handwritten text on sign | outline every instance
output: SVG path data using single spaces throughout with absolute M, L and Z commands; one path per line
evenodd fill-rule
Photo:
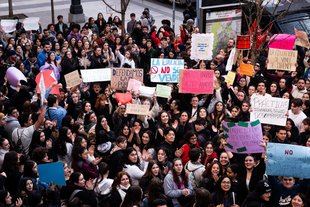
M 266 171 L 267 175 L 282 176 L 302 178 L 310 178 L 310 148 L 302 146 L 285 144 L 273 143 L 268 143 L 267 148 L 267 158 Z
M 289 99 L 277 98 L 271 97 L 267 98 L 253 95 L 255 96 L 251 97 L 251 102 L 252 112 L 250 113 L 250 117 L 251 121 L 253 121 L 257 119 L 259 119 L 261 123 L 281 126 L 285 126 L 287 117 L 286 116 L 289 104 Z
M 126 107 L 126 112 L 127 114 L 142 115 L 148 115 L 149 113 L 149 105 L 132 104 L 131 104 L 127 104 Z
M 214 71 L 212 70 L 200 70 L 184 69 L 186 70 L 181 70 L 180 76 L 179 89 L 179 93 L 184 93 L 203 94 L 212 94 L 214 89 L 213 85 L 214 77 Z
M 297 54 L 298 52 L 294 50 L 293 51 L 287 50 L 276 49 L 270 48 L 269 51 L 268 56 L 268 60 L 267 69 L 278 70 L 292 71 L 296 71 Z
M 229 122 L 224 122 L 223 125 L 224 130 L 224 134 L 227 138 L 227 145 L 226 150 L 229 151 L 236 153 L 259 153 L 264 152 L 264 148 L 259 145 L 262 141 L 262 128 L 260 122 L 257 120 L 253 122 L 241 122 L 237 123 Z
M 112 68 L 111 87 L 118 90 L 126 90 L 130 79 L 135 79 L 141 81 L 139 82 L 143 82 L 143 69 L 131 68 Z
M 151 82 L 173 83 L 177 83 L 179 80 L 179 73 L 180 69 L 184 69 L 184 60 L 182 59 L 164 59 L 152 58 L 151 61 Z

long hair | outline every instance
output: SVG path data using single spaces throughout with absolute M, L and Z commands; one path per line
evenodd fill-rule
M 159 166 L 156 161 L 152 160 L 150 160 L 146 171 L 144 175 L 142 176 L 145 177 L 150 178 L 154 177 L 153 173 L 152 172 L 152 168 L 154 165 L 158 165 L 159 168 Z M 161 178 L 162 177 L 160 167 L 159 169 L 159 175 L 155 177 L 157 177 Z
M 121 181 L 121 179 L 125 174 L 129 179 L 130 186 L 132 184 L 132 180 L 130 176 L 127 172 L 123 171 L 119 172 L 118 171 L 117 175 L 114 180 L 112 185 L 112 189 L 116 190 L 116 188 L 120 185 Z
M 121 206 L 122 207 L 127 207 L 140 206 L 140 203 L 142 198 L 143 192 L 140 186 L 130 186 L 128 190 L 125 197 L 123 202 Z
M 9 151 L 11 152 L 6 153 L 4 157 L 2 168 L 2 171 L 7 173 L 16 172 L 19 170 L 18 156 L 17 152 L 13 151 Z
M 206 178 L 206 177 L 208 178 L 212 178 L 212 171 L 211 173 L 212 168 L 214 165 L 218 165 L 219 167 L 219 172 L 218 176 L 220 177 L 223 173 L 223 171 L 220 163 L 216 161 L 213 161 L 206 169 L 203 173 L 202 176 Z
M 172 171 L 173 179 L 179 189 L 180 189 L 183 183 L 185 187 L 188 187 L 189 181 L 188 177 L 185 171 L 183 166 L 183 168 L 181 174 L 178 176 L 177 173 L 174 168 L 174 165 L 176 161 L 181 161 L 181 162 L 183 161 L 179 158 L 175 158 L 173 161 L 173 166 Z M 179 177 L 179 176 L 181 177 L 181 181 Z
M 67 151 L 66 142 L 72 143 L 72 141 L 68 138 L 67 134 L 68 130 L 71 130 L 67 127 L 62 127 L 59 132 L 59 137 L 56 142 L 57 142 L 56 146 L 57 152 L 58 155 L 63 156 L 67 155 Z
M 136 148 L 135 150 L 133 147 L 128 147 L 125 152 L 124 160 L 124 164 L 133 165 L 137 165 L 139 168 L 140 162 L 139 156 L 137 159 L 137 163 L 133 163 L 133 162 L 129 160 L 129 156 L 134 150 L 137 154 Z

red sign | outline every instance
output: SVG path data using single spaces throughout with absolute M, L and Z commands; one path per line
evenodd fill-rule
M 237 38 L 236 48 L 241 50 L 245 50 L 250 49 L 250 35 L 238 35 Z

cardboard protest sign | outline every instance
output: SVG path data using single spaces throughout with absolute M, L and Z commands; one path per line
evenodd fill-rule
M 295 71 L 296 71 L 297 55 L 298 52 L 294 50 L 292 51 L 286 50 L 274 49 L 270 48 L 268 54 L 268 58 L 267 69 L 276 70 Z
M 305 31 L 297 30 L 295 27 L 295 33 L 296 39 L 295 44 L 299 46 L 304 47 L 309 49 L 310 47 L 310 45 L 308 35 Z
M 239 72 L 238 70 L 239 74 L 240 74 L 248 76 L 253 76 L 254 74 L 254 66 L 251 64 L 246 64 L 242 62 L 241 61 L 239 68 Z
M 269 50 L 270 48 L 277 49 L 288 50 L 292 50 L 294 46 L 296 37 L 295 35 L 287 34 L 276 34 L 272 36 L 269 42 Z
M 190 58 L 192 59 L 207 60 L 211 60 L 212 58 L 212 54 L 214 39 L 214 34 L 212 33 L 208 33 L 206 34 L 192 34 L 191 45 L 191 54 Z
M 252 111 L 250 114 L 250 120 L 253 121 L 257 119 L 259 119 L 261 123 L 281 126 L 285 126 L 287 118 L 286 114 L 289 106 L 289 99 L 270 97 L 267 98 L 262 96 L 258 96 L 254 94 L 251 98 L 251 103 Z
M 226 139 L 227 137 L 227 144 L 225 148 L 228 152 L 229 151 L 236 153 L 259 153 L 264 152 L 264 149 L 260 144 L 262 141 L 263 136 L 262 131 L 261 123 L 257 120 L 253 122 L 240 122 L 236 123 L 232 122 L 225 122 L 223 123 L 224 135 Z
M 139 89 L 143 84 L 142 82 L 134 79 L 130 79 L 128 83 L 127 91 L 132 91 L 136 93 L 140 92 L 139 91 Z
M 214 71 L 212 70 L 200 70 L 184 69 L 186 70 L 181 70 L 180 75 L 179 89 L 179 93 L 184 93 L 203 94 L 212 94 L 214 89 L 213 82 L 214 84 Z
M 251 43 L 250 40 L 250 35 L 239 35 L 237 36 L 236 47 L 237 49 L 244 50 L 250 49 L 251 44 L 249 43 Z
M 229 85 L 233 85 L 236 75 L 236 73 L 234 72 L 229 71 L 226 76 L 225 78 L 225 82 L 229 84 Z
M 42 182 L 50 184 L 54 184 L 62 186 L 66 185 L 64 172 L 63 163 L 61 162 L 52 162 L 54 163 L 39 164 L 38 167 L 39 180 Z
M 24 29 L 27 31 L 35 30 L 39 30 L 39 22 L 40 18 L 38 17 L 29 17 L 23 20 L 25 21 L 23 21 Z
M 118 103 L 119 104 L 123 105 L 124 104 L 131 103 L 132 101 L 132 97 L 131 93 L 127 92 L 128 93 L 115 93 L 115 98 Z
M 72 72 L 65 75 L 65 79 L 67 87 L 70 88 L 71 88 L 80 84 L 81 82 L 80 76 L 79 75 L 78 70 L 76 70 Z
M 157 83 L 156 90 L 156 95 L 157 97 L 168 98 L 171 96 L 172 88 L 169 86 L 158 84 Z
M 1 27 L 2 30 L 6 33 L 10 33 L 15 31 L 16 29 L 16 25 L 18 21 L 17 20 L 3 19 L 2 19 L 0 23 Z
M 130 79 L 135 79 L 141 81 L 139 82 L 143 82 L 143 69 L 133 68 L 112 68 L 111 86 L 113 89 L 122 90 L 126 90 L 128 86 L 128 83 Z
M 155 89 L 157 88 L 153 87 L 141 86 L 139 89 L 139 95 L 142 96 L 149 97 L 153 97 L 155 93 Z
M 126 107 L 126 112 L 127 114 L 142 115 L 148 115 L 149 113 L 149 107 L 151 106 L 147 105 L 133 104 L 127 104 Z
M 177 83 L 179 80 L 179 71 L 184 68 L 184 60 L 182 59 L 166 59 L 152 58 L 151 61 L 151 70 L 150 68 L 151 76 L 151 82 L 173 83 Z
M 111 81 L 111 69 L 109 68 L 104 68 L 100 69 L 94 69 L 80 70 L 83 82 L 85 83 L 94 82 L 98 82 Z
M 233 48 L 230 53 L 229 57 L 227 61 L 226 67 L 226 71 L 231 71 L 233 66 L 234 63 L 235 65 L 235 58 L 236 60 L 235 56 L 237 55 L 236 48 Z
M 302 146 L 285 144 L 273 143 L 268 143 L 267 148 L 267 153 L 266 174 L 268 175 L 281 176 L 301 178 L 310 179 L 310 166 L 309 162 L 310 158 L 310 148 Z

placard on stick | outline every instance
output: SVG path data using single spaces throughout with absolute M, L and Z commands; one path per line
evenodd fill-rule
M 236 44 L 236 48 L 242 50 L 246 50 L 250 49 L 250 35 L 238 35 L 237 38 Z
M 66 84 L 68 88 L 71 88 L 76 86 L 80 84 L 82 81 L 79 75 L 78 70 L 76 70 L 72 72 L 65 75 Z
M 248 76 L 253 76 L 254 74 L 254 66 L 251 64 L 244 64 L 242 61 L 240 64 L 239 70 L 239 74 L 245 75 Z

